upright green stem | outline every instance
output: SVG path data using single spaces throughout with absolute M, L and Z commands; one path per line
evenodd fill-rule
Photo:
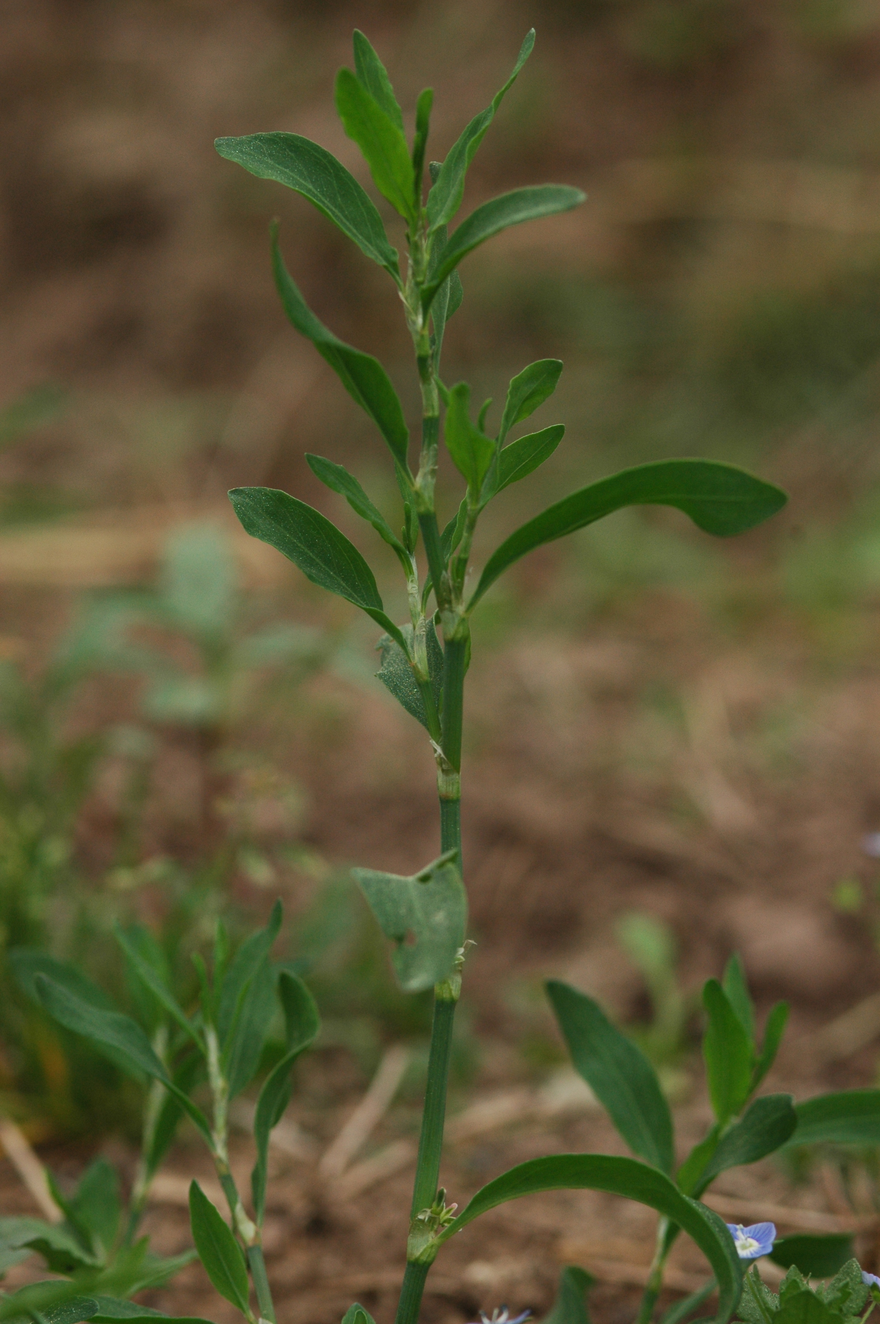
M 451 996 L 441 996 L 447 987 L 444 983 L 435 990 L 435 997 L 424 1107 L 411 1211 L 412 1217 L 433 1205 L 438 1191 L 446 1102 L 447 1087 L 456 999 Z
M 262 1245 L 256 1244 L 247 1248 L 247 1258 L 259 1306 L 260 1318 L 269 1321 L 269 1324 L 275 1324 L 276 1316 L 267 1276 Z
M 669 1222 L 667 1218 L 661 1217 L 658 1224 L 655 1253 L 637 1319 L 635 1324 L 649 1324 L 662 1286 L 665 1261 L 669 1251 L 666 1245 Z
M 396 1318 L 395 1324 L 412 1324 L 418 1317 L 425 1281 L 431 1265 L 408 1262 L 406 1268 Z

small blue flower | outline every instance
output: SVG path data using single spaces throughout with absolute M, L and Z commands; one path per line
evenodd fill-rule
M 504 1306 L 500 1310 L 497 1308 L 493 1311 L 491 1317 L 481 1310 L 480 1313 L 482 1324 L 523 1324 L 531 1318 L 532 1311 L 527 1310 L 512 1318 L 510 1317 L 508 1307 Z
M 876 1275 L 870 1274 L 862 1270 L 861 1275 L 863 1283 L 870 1287 L 880 1288 L 880 1278 Z
M 772 1250 L 777 1233 L 775 1225 L 768 1221 L 746 1227 L 726 1224 L 733 1237 L 739 1258 L 749 1260 L 768 1255 Z

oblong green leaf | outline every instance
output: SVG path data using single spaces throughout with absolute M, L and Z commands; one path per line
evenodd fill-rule
M 770 1260 L 786 1269 L 794 1265 L 807 1277 L 829 1278 L 836 1274 L 853 1256 L 853 1236 L 849 1233 L 815 1235 L 797 1234 L 777 1239 L 769 1256 Z
M 418 684 L 408 654 L 389 636 L 384 636 L 377 645 L 381 651 L 381 665 L 376 675 L 407 712 L 417 720 L 427 730 L 431 730 L 424 697 Z M 443 668 L 443 655 L 432 620 L 425 625 L 425 642 L 429 672 L 435 708 L 439 711 L 442 690 Z M 400 627 L 412 652 L 414 631 L 410 624 Z
M 386 70 L 378 55 L 363 32 L 355 28 L 353 35 L 353 44 L 356 76 L 392 122 L 403 132 L 404 128 L 402 112 Z
M 65 1027 L 87 1038 L 97 1045 L 111 1047 L 121 1053 L 129 1067 L 168 1084 L 168 1078 L 165 1068 L 155 1053 L 146 1035 L 139 1025 L 129 1017 L 117 1011 L 109 1011 L 86 1002 L 44 974 L 36 974 L 34 984 L 38 999 L 50 1014 Z
M 776 1057 L 789 1015 L 789 1005 L 783 1001 L 774 1005 L 767 1018 L 762 1046 L 755 1067 L 752 1085 L 753 1090 L 757 1088 L 770 1070 Z
M 595 1189 L 629 1198 L 655 1209 L 685 1231 L 701 1249 L 712 1267 L 719 1286 L 718 1324 L 725 1324 L 738 1303 L 742 1280 L 742 1265 L 727 1227 L 713 1211 L 683 1195 L 659 1169 L 627 1157 L 586 1154 L 556 1154 L 522 1163 L 483 1187 L 471 1200 L 462 1212 L 437 1238 L 438 1242 L 445 1241 L 478 1216 L 504 1202 L 530 1194 L 557 1189 Z
M 718 536 L 728 536 L 748 530 L 777 512 L 787 501 L 786 493 L 735 466 L 696 459 L 660 461 L 627 469 L 591 485 L 559 501 L 512 534 L 488 560 L 470 603 L 471 608 L 509 565 L 537 547 L 582 528 L 625 506 L 644 504 L 668 505 L 684 511 L 700 529 Z
M 366 1309 L 356 1302 L 348 1309 L 343 1317 L 342 1324 L 374 1324 L 373 1318 Z
M 192 1234 L 197 1253 L 215 1289 L 242 1312 L 247 1314 L 249 1307 L 249 1281 L 243 1254 L 231 1230 L 212 1202 L 205 1195 L 194 1179 L 190 1184 L 189 1201 Z
M 616 1028 L 593 999 L 567 984 L 549 980 L 545 986 L 575 1068 L 588 1084 L 607 1111 L 619 1133 L 634 1153 L 667 1173 L 671 1171 L 674 1161 L 673 1132 L 671 1114 L 653 1068 L 637 1046 Z
M 25 1247 L 42 1255 L 49 1269 L 54 1272 L 68 1274 L 79 1268 L 97 1267 L 101 1262 L 101 1258 L 87 1248 L 71 1228 L 30 1217 L 8 1217 L 0 1219 L 0 1249 L 16 1251 Z
M 290 1099 L 290 1072 L 297 1059 L 311 1044 L 317 1035 L 320 1024 L 317 1008 L 311 994 L 300 978 L 288 971 L 282 970 L 279 975 L 278 990 L 285 1016 L 287 1051 L 268 1076 L 260 1091 L 254 1117 L 253 1129 L 257 1155 L 257 1161 L 252 1171 L 251 1182 L 254 1205 L 258 1225 L 262 1225 L 265 1207 L 269 1137 L 272 1130 L 280 1121 Z
M 753 1163 L 781 1148 L 790 1138 L 798 1122 L 791 1096 L 786 1094 L 761 1096 L 752 1103 L 739 1122 L 730 1128 L 717 1143 L 701 1172 L 689 1185 L 683 1184 L 680 1173 L 679 1183 L 685 1193 L 698 1198 L 716 1176 L 728 1169 Z
M 132 971 L 193 1042 L 201 1049 L 201 1041 L 196 1030 L 161 977 L 159 973 L 148 961 L 144 959 L 124 930 L 117 924 L 114 928 L 114 934 Z
M 706 1066 L 709 1094 L 717 1120 L 722 1126 L 740 1111 L 749 1095 L 754 1061 L 753 1046 L 740 1020 L 718 981 L 710 978 L 703 987 L 703 1002 L 708 1019 L 703 1039 L 703 1054 Z
M 312 471 L 330 489 L 345 497 L 352 509 L 362 518 L 372 525 L 386 543 L 399 553 L 406 554 L 401 541 L 394 533 L 381 513 L 366 494 L 358 480 L 342 466 L 321 457 L 306 453 L 305 458 Z
M 750 1039 L 754 1041 L 755 1031 L 754 1008 L 748 988 L 744 969 L 740 957 L 735 952 L 730 958 L 725 968 L 722 984 L 724 991 Z
M 368 165 L 376 187 L 405 220 L 414 220 L 413 169 L 408 147 L 402 129 L 388 115 L 366 86 L 348 69 L 342 68 L 337 75 L 335 90 L 336 106 L 346 134 L 356 142 Z
M 451 388 L 444 424 L 444 436 L 447 448 L 456 466 L 474 492 L 478 492 L 493 460 L 495 449 L 494 443 L 474 425 L 469 416 L 470 387 L 462 382 Z
M 532 51 L 535 41 L 535 31 L 533 27 L 527 33 L 510 76 L 487 108 L 470 121 L 439 168 L 427 201 L 427 213 L 431 233 L 449 223 L 461 204 L 467 170 L 506 93 L 512 85 Z
M 313 582 L 365 610 L 382 609 L 383 604 L 372 571 L 358 550 L 325 516 L 299 499 L 279 490 L 262 488 L 238 488 L 230 491 L 229 495 L 237 516 L 248 533 L 274 547 L 295 564 Z
M 493 495 L 510 485 L 526 477 L 540 466 L 552 455 L 564 436 L 565 430 L 564 425 L 553 425 L 540 431 L 518 438 L 503 448 L 498 454 L 497 483 Z
M 278 244 L 278 227 L 274 224 L 271 231 L 272 260 L 275 282 L 287 317 L 296 330 L 312 341 L 318 351 L 335 371 L 351 396 L 374 421 L 399 465 L 406 470 L 409 436 L 400 401 L 386 372 L 377 359 L 346 344 L 325 327 L 307 306 L 298 288 L 286 269 Z
M 555 391 L 564 364 L 558 359 L 543 359 L 529 365 L 510 381 L 498 440 L 501 445 L 511 428 L 531 415 Z
M 215 148 L 222 157 L 240 165 L 257 177 L 278 182 L 300 193 L 361 248 L 366 255 L 390 272 L 399 284 L 399 265 L 397 252 L 389 242 L 379 212 L 366 192 L 350 173 L 329 151 L 308 139 L 292 133 L 273 132 L 215 139 Z
M 555 1303 L 541 1324 L 589 1324 L 589 1315 L 586 1304 L 586 1294 L 595 1280 L 589 1273 L 577 1266 L 565 1266 L 561 1272 Z
M 397 945 L 391 958 L 399 984 L 406 992 L 417 992 L 434 986 L 450 976 L 459 950 L 464 942 L 467 917 L 467 899 L 459 870 L 449 855 L 444 855 L 414 876 L 399 876 L 362 868 L 352 870 L 383 933 Z
M 833 1144 L 868 1146 L 880 1145 L 880 1089 L 860 1089 L 823 1094 L 795 1105 L 797 1124 L 787 1146 L 829 1143 Z
M 449 237 L 432 268 L 431 280 L 424 286 L 422 297 L 423 308 L 428 309 L 438 288 L 468 253 L 491 237 L 512 226 L 569 210 L 584 201 L 586 195 L 576 188 L 560 185 L 542 185 L 521 188 L 495 198 L 477 208 Z

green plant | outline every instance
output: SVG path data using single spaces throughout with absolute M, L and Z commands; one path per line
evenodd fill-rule
M 411 147 L 387 72 L 363 34 L 355 32 L 355 73 L 343 68 L 336 82 L 337 107 L 346 131 L 362 150 L 376 186 L 405 223 L 408 252 L 405 275 L 376 206 L 350 173 L 326 149 L 295 134 L 269 133 L 217 140 L 221 155 L 303 194 L 388 275 L 401 301 L 413 342 L 422 403 L 421 447 L 417 471 L 409 466 L 409 429 L 396 392 L 379 360 L 340 341 L 308 308 L 283 262 L 274 226 L 271 262 L 288 320 L 315 345 L 377 427 L 389 449 L 403 509 L 392 524 L 350 473 L 334 460 L 308 456 L 314 474 L 366 521 L 394 553 L 404 573 L 410 619 L 398 625 L 386 612 L 373 571 L 358 549 L 325 515 L 288 493 L 264 488 L 235 488 L 230 497 L 245 530 L 286 554 L 309 579 L 365 611 L 382 630 L 380 680 L 427 732 L 437 771 L 441 853 L 407 877 L 361 868 L 353 873 L 392 949 L 391 959 L 401 989 L 414 995 L 434 990 L 431 1046 L 397 1324 L 415 1324 L 429 1268 L 446 1242 L 488 1209 L 533 1192 L 588 1187 L 638 1200 L 660 1215 L 657 1252 L 639 1323 L 652 1317 L 669 1248 L 682 1230 L 704 1251 L 714 1275 L 700 1296 L 718 1290 L 718 1324 L 730 1318 L 740 1298 L 743 1266 L 730 1230 L 698 1198 L 719 1171 L 766 1155 L 795 1137 L 858 1128 L 860 1102 L 853 1095 L 829 1096 L 796 1109 L 785 1094 L 752 1098 L 776 1056 L 785 1010 L 774 1010 L 759 1046 L 742 969 L 736 960 L 703 991 L 708 1023 L 703 1047 L 716 1125 L 677 1169 L 670 1111 L 649 1062 L 587 996 L 558 983 L 548 990 L 572 1055 L 636 1157 L 561 1153 L 530 1160 L 488 1182 L 460 1212 L 438 1185 L 453 1027 L 465 967 L 467 912 L 460 829 L 463 698 L 473 613 L 496 580 L 526 553 L 624 507 L 653 503 L 680 509 L 705 531 L 723 537 L 747 530 L 778 511 L 786 499 L 781 490 L 733 466 L 694 459 L 659 461 L 623 471 L 570 494 L 509 535 L 486 561 L 473 586 L 466 579 L 480 516 L 490 501 L 549 459 L 563 437 L 561 424 L 510 437 L 554 392 L 563 365 L 556 359 L 532 363 L 511 379 L 498 429 L 488 430 L 489 401 L 473 417 L 468 384 L 446 385 L 440 372 L 444 329 L 463 299 L 457 266 L 477 246 L 511 225 L 565 211 L 583 200 L 577 189 L 554 185 L 521 188 L 482 204 L 448 234 L 463 197 L 467 169 L 500 104 L 532 49 L 534 33 L 527 35 L 510 78 L 487 109 L 470 122 L 443 162 L 429 165 L 431 188 L 423 189 L 432 91 L 419 96 Z M 252 1287 L 261 1319 L 275 1321 L 275 1310 L 260 1248 L 268 1136 L 286 1104 L 288 1067 L 316 1031 L 309 995 L 287 970 L 274 971 L 268 953 L 281 919 L 276 911 L 267 929 L 249 939 L 230 965 L 223 936 L 218 939 L 212 979 L 202 964 L 199 1005 L 187 1013 L 149 957 L 124 943 L 129 965 L 163 1010 L 172 1039 L 163 1058 L 136 1021 L 90 1003 L 63 981 L 37 975 L 35 994 L 59 1023 L 110 1049 L 168 1093 L 191 1120 L 210 1148 L 229 1206 L 231 1226 L 193 1183 L 190 1208 L 195 1247 L 216 1289 L 253 1324 Z M 270 997 L 280 996 L 287 1014 L 287 1052 L 263 1083 L 256 1110 L 252 1216 L 229 1173 L 225 1147 L 227 1103 L 257 1069 L 256 1043 L 270 1013 Z M 445 447 L 467 486 L 457 510 L 441 529 L 435 496 L 442 418 Z M 559 1324 L 584 1320 L 585 1274 L 571 1267 L 564 1272 L 553 1319 Z M 186 1062 L 197 1061 L 210 1089 L 210 1116 L 177 1074 Z M 133 1309 L 101 1302 L 85 1318 L 133 1317 Z M 346 1324 L 368 1324 L 367 1311 L 354 1304 Z M 0 1311 L 21 1312 L 14 1296 Z

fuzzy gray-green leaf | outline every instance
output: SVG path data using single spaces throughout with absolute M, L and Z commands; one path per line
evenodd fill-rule
M 293 326 L 314 344 L 317 350 L 334 370 L 351 396 L 375 422 L 397 462 L 405 469 L 407 465 L 409 435 L 400 401 L 386 372 L 377 359 L 344 343 L 324 326 L 309 308 L 286 268 L 280 253 L 276 224 L 272 229 L 272 258 L 275 281 L 286 315 Z
M 457 865 L 447 856 L 443 856 L 415 876 L 401 876 L 365 869 L 354 869 L 353 875 L 363 891 L 383 934 L 397 944 L 391 959 L 400 985 L 407 992 L 423 991 L 448 978 L 452 972 L 456 956 L 464 941 L 467 912 L 466 894 Z
M 221 156 L 240 165 L 257 177 L 278 182 L 300 193 L 361 248 L 364 254 L 389 271 L 399 283 L 398 254 L 389 242 L 379 213 L 369 196 L 345 167 L 327 150 L 308 139 L 292 133 L 272 132 L 216 139 L 215 148 Z
M 385 636 L 378 642 L 381 653 L 381 665 L 376 675 L 398 702 L 429 731 L 429 726 L 424 699 L 406 654 L 397 642 L 389 636 Z M 433 622 L 426 622 L 426 648 L 431 685 L 435 706 L 439 708 L 442 690 L 443 656 Z M 413 646 L 414 632 L 411 624 L 400 628 L 411 650 Z
M 506 568 L 533 549 L 582 528 L 623 507 L 640 504 L 657 504 L 675 507 L 687 514 L 701 530 L 720 536 L 728 536 L 748 530 L 780 510 L 788 498 L 784 492 L 737 467 L 704 460 L 686 459 L 656 462 L 627 469 L 584 488 L 559 501 L 512 534 L 488 560 L 471 601 L 472 607 Z
M 434 231 L 450 222 L 461 204 L 467 170 L 503 98 L 515 80 L 534 47 L 535 31 L 531 28 L 523 42 L 511 75 L 493 99 L 490 105 L 469 122 L 441 165 L 427 200 L 427 211 L 430 230 Z
M 358 480 L 342 466 L 321 457 L 306 453 L 305 459 L 312 471 L 330 489 L 345 497 L 352 509 L 362 518 L 372 525 L 386 543 L 400 553 L 404 552 L 403 546 L 381 513 L 367 495 Z
M 562 185 L 542 185 L 525 187 L 497 197 L 479 207 L 454 231 L 437 257 L 430 280 L 424 287 L 422 299 L 423 307 L 428 308 L 438 288 L 469 252 L 490 238 L 504 230 L 518 224 L 567 211 L 583 202 L 586 197 L 580 190 Z

